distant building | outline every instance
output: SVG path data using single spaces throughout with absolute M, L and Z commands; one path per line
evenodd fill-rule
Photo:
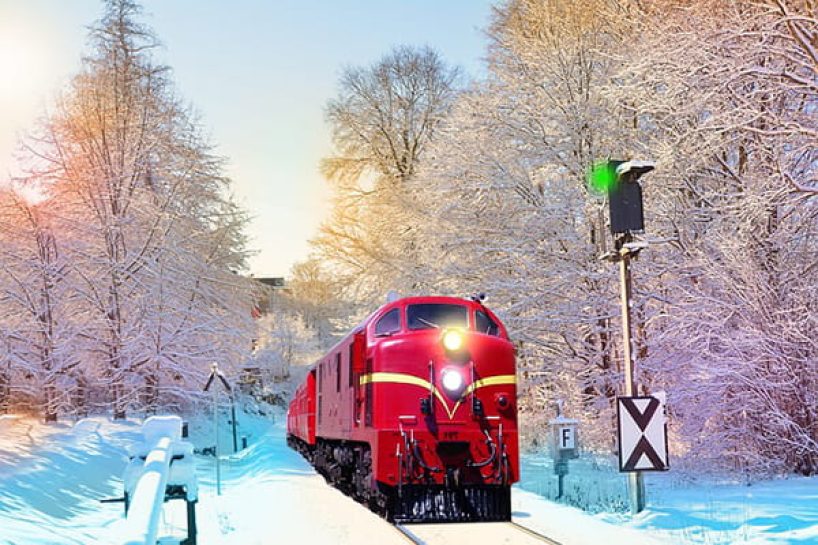
M 276 292 L 286 290 L 285 277 L 253 277 L 251 278 L 264 286 L 260 291 L 260 295 L 252 311 L 252 316 L 257 319 L 270 312 L 272 303 Z
M 285 289 L 285 277 L 255 277 L 254 279 L 259 282 L 274 289 Z

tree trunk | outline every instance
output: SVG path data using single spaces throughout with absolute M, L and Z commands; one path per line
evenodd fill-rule
M 88 417 L 87 398 L 87 382 L 81 373 L 76 373 L 73 377 L 75 381 L 75 387 L 72 393 L 72 402 L 74 414 L 79 417 Z
M 118 346 L 113 346 L 110 352 L 110 358 L 112 369 L 112 396 L 113 418 L 116 420 L 122 420 L 126 418 L 126 410 L 124 396 L 124 379 L 121 367 L 121 355 Z
M 54 382 L 54 376 L 49 376 L 44 387 L 44 418 L 45 422 L 57 422 L 56 391 L 56 386 Z
M 0 371 L 0 414 L 6 414 L 8 411 L 10 403 L 9 395 L 10 389 L 10 382 L 8 374 L 4 371 Z
M 158 407 L 158 393 L 159 377 L 156 369 L 148 372 L 145 377 L 145 383 L 143 399 L 145 414 L 156 414 Z

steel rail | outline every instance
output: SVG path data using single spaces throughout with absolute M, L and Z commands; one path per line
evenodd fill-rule
M 517 529 L 531 536 L 551 545 L 562 545 L 561 543 L 546 536 L 540 533 L 518 523 L 513 521 L 509 521 L 508 524 L 512 527 Z
M 393 527 L 402 534 L 401 535 L 415 545 L 426 545 L 426 542 L 422 540 L 416 535 L 403 525 L 399 524 L 394 524 Z

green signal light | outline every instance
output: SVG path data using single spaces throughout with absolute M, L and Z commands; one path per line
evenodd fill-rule
M 608 161 L 596 163 L 587 175 L 587 181 L 590 189 L 599 194 L 608 194 L 615 186 L 617 182 L 616 165 Z

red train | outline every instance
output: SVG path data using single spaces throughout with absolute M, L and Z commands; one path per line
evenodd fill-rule
M 517 428 L 515 350 L 501 321 L 479 301 L 447 297 L 410 297 L 393 301 L 379 308 L 313 365 L 292 399 L 287 414 L 288 444 L 305 456 L 328 481 L 393 522 L 474 521 L 510 520 L 510 486 L 519 479 L 518 433 Z

